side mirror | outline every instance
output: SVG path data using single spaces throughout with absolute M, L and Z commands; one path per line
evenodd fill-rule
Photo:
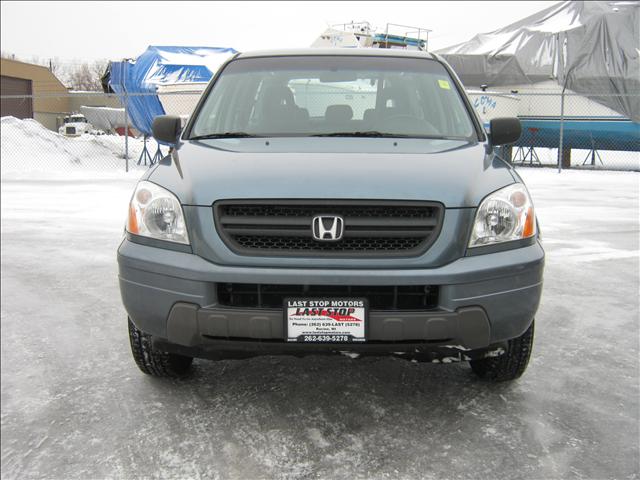
M 152 125 L 152 131 L 154 138 L 160 142 L 166 143 L 172 145 L 176 143 L 182 129 L 181 117 L 173 115 L 162 115 L 154 118 Z
M 491 145 L 496 146 L 513 143 L 517 141 L 520 138 L 522 130 L 520 120 L 516 118 L 506 117 L 504 118 L 495 118 L 490 121 L 490 131 L 489 136 Z

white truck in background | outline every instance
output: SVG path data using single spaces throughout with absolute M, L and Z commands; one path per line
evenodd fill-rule
M 64 117 L 63 123 L 58 130 L 59 134 L 71 137 L 79 136 L 83 134 L 93 133 L 93 125 L 89 123 L 84 115 L 75 113 Z

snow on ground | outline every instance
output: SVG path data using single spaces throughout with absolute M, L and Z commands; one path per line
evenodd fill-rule
M 116 135 L 96 135 L 84 134 L 78 137 L 68 137 L 49 130 L 33 119 L 17 119 L 13 117 L 2 117 L 0 121 L 1 125 L 1 156 L 0 165 L 3 179 L 41 179 L 64 178 L 70 179 L 93 178 L 121 178 L 126 169 L 124 157 L 125 147 L 124 137 Z M 144 167 L 136 165 L 143 147 L 143 139 L 129 138 L 129 162 L 130 176 L 138 178 Z M 148 148 L 153 157 L 158 145 L 151 138 L 148 142 Z
M 196 361 L 194 375 L 180 382 L 155 379 L 141 375 L 131 358 L 117 281 L 116 249 L 121 239 L 127 204 L 136 178 L 99 169 L 83 180 L 6 178 L 3 170 L 1 194 L 1 434 L 2 478 L 349 478 L 639 478 L 639 330 L 638 325 L 639 175 L 635 173 L 566 171 L 559 175 L 552 169 L 518 169 L 531 190 L 542 228 L 547 257 L 543 298 L 537 318 L 535 344 L 531 363 L 523 378 L 511 385 L 489 385 L 476 379 L 466 364 L 416 364 L 395 358 L 288 357 L 216 362 Z M 24 155 L 29 163 L 29 148 L 17 146 Z M 74 150 L 54 134 L 50 139 Z
M 638 192 L 640 188 L 640 174 L 633 172 L 591 171 L 566 170 L 559 174 L 555 169 L 520 168 L 516 171 L 522 176 L 533 197 L 545 247 L 553 247 L 548 255 L 566 262 L 579 263 L 612 259 L 637 259 L 639 255 L 637 239 L 632 237 L 624 240 L 614 234 L 614 227 L 624 221 L 632 233 L 638 222 Z M 579 241 L 575 241 L 574 235 L 582 236 Z

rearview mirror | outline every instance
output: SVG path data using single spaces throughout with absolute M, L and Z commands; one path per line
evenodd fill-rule
M 357 72 L 353 71 L 349 71 L 331 70 L 323 73 L 319 75 L 320 82 L 325 83 L 351 82 L 357 81 L 358 77 Z
M 520 138 L 522 130 L 520 121 L 518 118 L 506 117 L 504 118 L 495 118 L 490 121 L 490 131 L 489 136 L 491 145 L 496 146 L 513 143 L 517 141 Z
M 172 145 L 176 143 L 182 129 L 182 124 L 180 116 L 170 115 L 162 115 L 154 118 L 152 125 L 152 131 L 154 138 L 160 142 L 166 143 Z

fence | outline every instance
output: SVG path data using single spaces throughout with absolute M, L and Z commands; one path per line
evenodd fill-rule
M 492 118 L 503 116 L 519 116 L 522 122 L 523 134 L 516 144 L 501 149 L 500 155 L 519 167 L 553 166 L 562 168 L 607 169 L 640 171 L 640 123 L 635 123 L 620 114 L 620 106 L 637 114 L 640 110 L 640 95 L 590 95 L 589 98 L 571 93 L 567 94 L 533 92 L 509 94 L 492 92 L 470 91 L 470 99 L 486 126 Z M 125 107 L 113 108 L 120 103 L 116 96 L 102 93 L 71 93 L 61 98 L 69 105 L 78 106 L 91 125 L 77 125 L 63 122 L 71 112 L 34 112 L 35 119 L 17 119 L 7 115 L 2 118 L 1 163 L 3 177 L 14 175 L 27 175 L 37 171 L 52 175 L 78 171 L 143 171 L 168 153 L 168 147 L 158 145 L 153 139 L 142 136 L 128 118 Z M 162 92 L 157 95 L 166 112 L 187 117 L 194 107 L 201 93 L 192 92 Z M 321 116 L 328 105 L 352 104 L 354 92 L 334 90 L 318 97 L 322 105 L 298 105 L 314 116 Z M 19 102 L 33 102 L 33 96 L 5 96 L 1 96 L 3 115 Z M 353 113 L 364 116 L 373 100 L 369 92 L 358 92 L 362 97 L 363 111 Z
M 566 169 L 640 170 L 640 94 L 632 95 L 591 95 L 587 97 L 573 93 L 562 95 L 557 93 L 529 92 L 505 96 L 502 100 L 514 103 L 511 108 L 517 108 L 517 115 L 521 121 L 523 132 L 517 143 L 503 150 L 503 155 L 517 166 L 550 166 Z M 632 121 L 619 113 L 625 110 L 633 114 L 636 122 Z

